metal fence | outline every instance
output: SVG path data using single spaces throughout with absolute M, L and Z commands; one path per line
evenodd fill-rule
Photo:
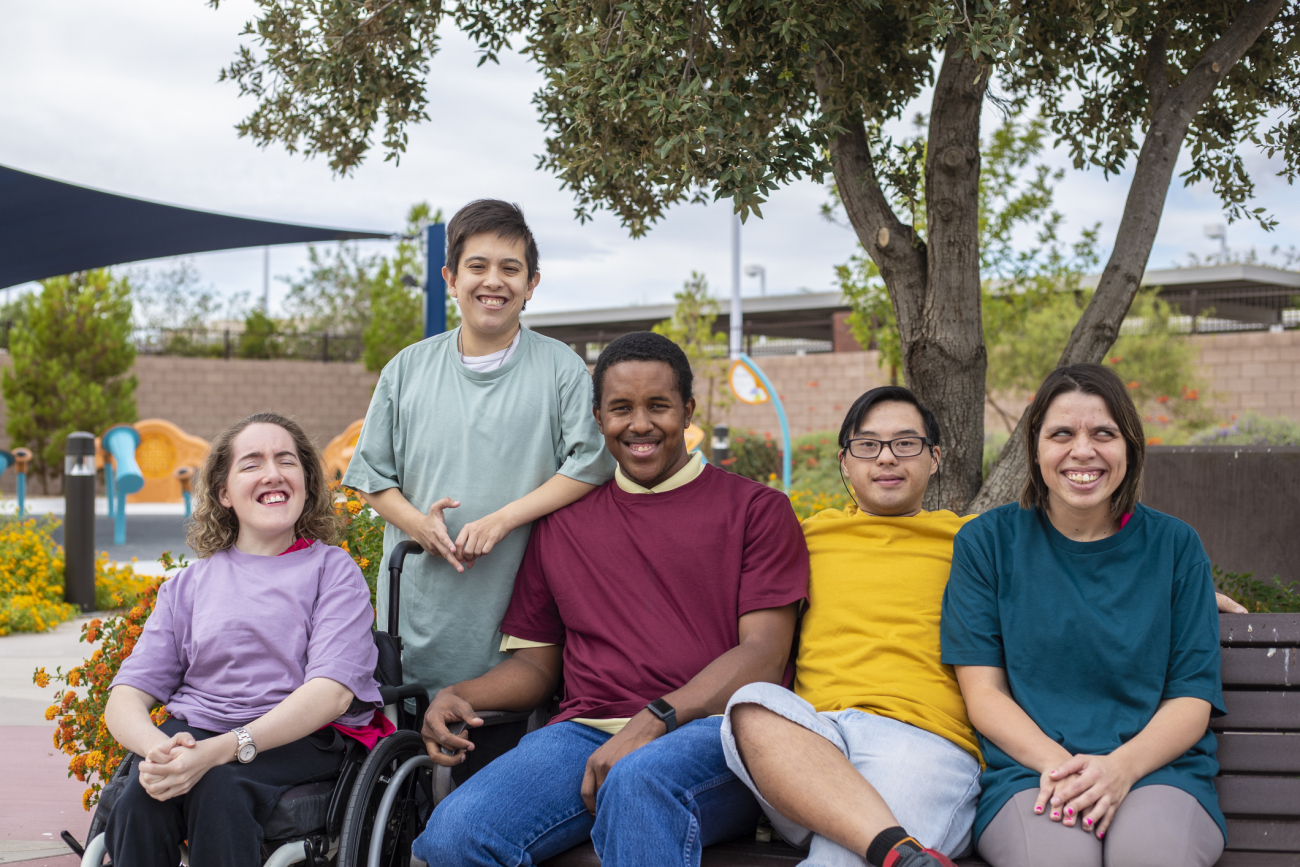
M 191 357 L 283 359 L 328 362 L 355 362 L 361 359 L 364 349 L 361 335 L 329 332 L 271 332 L 222 329 L 183 328 L 179 329 L 139 329 L 133 334 L 137 352 L 146 355 L 163 355 Z

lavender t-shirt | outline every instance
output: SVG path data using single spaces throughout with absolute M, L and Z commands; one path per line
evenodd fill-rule
M 268 712 L 309 679 L 322 676 L 346 686 L 359 701 L 383 707 L 373 673 L 378 655 L 370 633 L 374 615 L 364 577 L 349 555 L 340 548 L 315 541 L 310 547 L 278 556 L 251 555 L 232 548 L 197 561 L 160 586 L 156 604 L 133 651 L 123 663 L 112 684 L 133 686 L 162 701 L 172 715 L 199 729 L 221 732 L 249 723 Z M 355 727 L 370 722 L 374 711 L 370 706 L 358 713 L 345 713 L 334 722 Z

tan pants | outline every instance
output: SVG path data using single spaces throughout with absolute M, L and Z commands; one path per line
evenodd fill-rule
M 1211 867 L 1220 858 L 1225 842 L 1217 824 L 1192 796 L 1174 786 L 1154 785 L 1132 790 L 1123 801 L 1102 842 L 1078 820 L 1073 828 L 1032 812 L 1039 789 L 1020 791 L 999 811 L 978 840 L 979 856 L 995 867 L 1207 867 Z

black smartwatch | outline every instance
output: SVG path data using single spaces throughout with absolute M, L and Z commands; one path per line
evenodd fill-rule
M 676 709 L 664 699 L 660 698 L 646 705 L 646 709 L 648 710 L 666 725 L 667 730 L 666 733 L 672 733 L 677 727 Z

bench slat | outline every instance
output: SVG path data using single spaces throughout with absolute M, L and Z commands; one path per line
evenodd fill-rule
M 1217 735 L 1220 773 L 1229 774 L 1236 772 L 1287 773 L 1300 772 L 1300 734 L 1289 733 L 1262 732 L 1258 733 L 1222 733 Z
M 1229 846 L 1230 850 L 1250 850 L 1275 852 L 1300 853 L 1300 822 L 1276 820 L 1233 819 L 1228 817 L 1227 822 Z
M 1300 730 L 1300 692 L 1224 690 L 1224 701 L 1229 714 L 1212 720 L 1210 726 L 1214 731 Z
M 1300 686 L 1300 648 L 1288 647 L 1231 647 L 1222 649 L 1222 682 L 1224 686 Z
M 1222 811 L 1226 814 L 1240 814 L 1260 816 L 1300 816 L 1300 777 L 1288 777 L 1221 775 L 1214 779 Z
M 1226 851 L 1214 867 L 1300 867 L 1300 853 L 1276 852 L 1248 852 Z
M 1300 646 L 1300 613 L 1265 614 L 1255 613 L 1242 615 L 1220 614 L 1221 644 L 1226 647 L 1255 646 L 1295 647 Z

